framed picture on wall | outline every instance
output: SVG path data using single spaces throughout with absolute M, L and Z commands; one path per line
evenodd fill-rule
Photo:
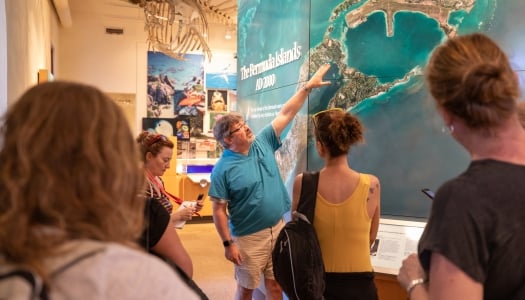
M 207 91 L 208 105 L 208 109 L 211 111 L 220 112 L 224 112 L 228 110 L 228 100 L 227 102 L 228 95 L 227 90 L 212 89 L 208 89 Z
M 142 125 L 142 129 L 149 132 L 162 134 L 166 136 L 176 136 L 178 140 L 190 140 L 191 124 L 192 124 L 190 116 L 179 116 L 174 118 L 143 118 Z
M 175 118 L 142 118 L 142 130 L 160 134 L 167 136 L 176 136 L 176 131 L 175 131 L 177 119 Z
M 214 54 L 211 61 L 206 66 L 205 85 L 206 89 L 224 89 L 222 90 L 236 89 L 237 75 L 237 60 L 235 54 L 222 54 Z
M 209 123 L 208 133 L 212 133 L 215 125 L 216 124 L 214 123 L 228 113 L 226 112 L 209 112 L 208 117 L 209 115 L 209 120 L 208 125 Z
M 147 77 L 148 107 L 148 116 L 155 117 L 170 117 L 178 115 L 183 115 L 194 116 L 203 115 L 206 108 L 204 85 L 204 69 L 203 67 L 204 55 L 186 54 L 183 60 L 176 59 L 160 52 L 148 51 L 148 73 Z
M 108 92 L 107 95 L 112 99 L 120 106 L 124 113 L 133 132 L 136 128 L 135 118 L 136 114 L 136 94 L 130 93 L 112 93 Z

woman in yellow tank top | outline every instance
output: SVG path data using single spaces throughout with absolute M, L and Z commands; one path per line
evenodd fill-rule
M 339 299 L 378 299 L 370 257 L 370 248 L 376 237 L 378 229 L 380 212 L 380 183 L 376 176 L 368 174 L 361 174 L 349 167 L 348 154 L 351 146 L 363 140 L 363 127 L 356 117 L 339 109 L 332 109 L 317 113 L 312 118 L 317 151 L 325 163 L 320 172 L 315 212 L 313 223 L 318 236 L 322 252 L 326 273 L 326 287 L 324 295 L 326 300 Z M 294 181 L 292 211 L 296 210 L 301 190 L 302 173 L 296 177 Z

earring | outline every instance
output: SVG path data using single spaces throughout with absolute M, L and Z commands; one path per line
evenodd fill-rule
M 451 134 L 454 133 L 454 128 L 453 124 L 451 124 L 449 125 L 448 126 L 449 131 Z
M 443 134 L 444 133 L 447 133 L 452 134 L 454 131 L 454 126 L 452 124 L 448 124 L 450 125 L 443 126 L 441 130 Z

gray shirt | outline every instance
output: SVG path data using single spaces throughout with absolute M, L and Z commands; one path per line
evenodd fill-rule
M 51 270 L 56 270 L 73 261 L 84 254 L 95 251 L 96 253 L 78 262 L 52 277 L 49 292 L 50 298 L 55 300 L 68 299 L 183 299 L 201 299 L 181 279 L 169 266 L 156 257 L 137 249 L 133 249 L 119 244 L 85 240 L 69 242 L 60 249 L 64 253 L 55 258 L 46 260 L 46 267 Z M 8 284 L 0 283 L 0 299 L 17 299 L 15 290 L 22 285 L 23 280 L 17 278 L 18 284 Z M 2 271 L 9 267 L 4 264 L 0 269 Z

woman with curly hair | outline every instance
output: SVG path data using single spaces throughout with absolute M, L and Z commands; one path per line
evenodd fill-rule
M 363 127 L 360 121 L 353 115 L 337 108 L 319 112 L 312 117 L 313 127 L 317 152 L 324 161 L 324 166 L 319 172 L 318 185 L 313 224 L 319 239 L 325 270 L 325 285 L 324 299 L 330 300 L 337 299 L 360 299 L 373 300 L 378 299 L 377 292 L 374 282 L 374 275 L 370 257 L 370 249 L 377 236 L 380 214 L 380 181 L 376 176 L 359 172 L 351 168 L 348 161 L 348 156 L 351 146 L 363 141 Z M 293 192 L 292 213 L 297 209 L 301 192 L 303 174 L 299 174 L 294 181 Z

